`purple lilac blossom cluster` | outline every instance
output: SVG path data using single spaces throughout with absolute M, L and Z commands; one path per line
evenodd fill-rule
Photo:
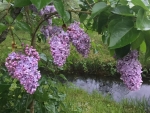
M 79 53 L 83 55 L 81 56 L 87 57 L 89 53 L 90 44 L 90 40 L 89 36 L 85 33 L 83 29 L 81 29 L 79 25 L 81 24 L 77 22 L 75 22 L 71 24 L 68 28 L 67 32 L 69 36 L 71 41 L 76 48 Z
M 131 52 L 126 55 L 126 56 L 121 59 L 118 59 L 117 62 L 117 66 L 116 64 L 117 70 L 121 75 L 121 80 L 123 80 L 124 84 L 127 85 L 128 89 L 133 91 L 141 89 L 140 88 L 142 83 L 142 79 L 141 75 L 142 71 L 142 67 L 139 61 L 138 60 L 138 51 L 134 50 L 131 51 Z
M 53 62 L 55 62 L 53 63 L 60 67 L 66 62 L 66 58 L 69 56 L 70 52 L 70 44 L 68 34 L 63 31 L 60 32 L 62 33 L 57 34 L 52 36 L 49 42 L 50 46 L 51 53 L 54 60 Z
M 28 93 L 32 94 L 37 90 L 35 89 L 39 86 L 38 81 L 41 77 L 40 71 L 38 71 L 38 62 L 40 59 L 38 52 L 34 49 L 33 48 L 33 47 L 26 46 L 25 50 L 25 54 L 19 53 L 14 52 L 10 53 L 6 59 L 5 65 L 7 68 L 10 75 L 12 75 L 12 77 L 17 79 L 19 80 L 21 85 L 23 85 L 25 89 Z

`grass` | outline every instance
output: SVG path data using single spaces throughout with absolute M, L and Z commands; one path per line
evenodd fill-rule
M 125 100 L 119 103 L 116 103 L 116 102 L 112 100 L 110 96 L 103 96 L 97 92 L 96 91 L 91 94 L 89 94 L 85 91 L 70 84 L 68 85 L 63 85 L 63 86 L 59 84 L 58 87 L 59 91 L 61 91 L 65 93 L 67 95 L 65 101 L 65 105 L 68 106 L 68 112 L 65 113 L 73 113 L 70 111 L 79 111 L 74 113 L 81 113 L 79 112 L 84 113 L 149 113 L 145 111 L 146 103 L 145 101 L 141 102 L 135 101 L 137 102 L 131 101 L 133 102 L 127 102 L 129 101 Z M 136 103 L 138 104 L 135 104 Z

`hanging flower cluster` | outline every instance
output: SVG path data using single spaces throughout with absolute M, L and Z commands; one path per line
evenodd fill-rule
M 89 36 L 85 33 L 83 29 L 81 29 L 79 25 L 81 24 L 77 22 L 75 22 L 71 24 L 68 28 L 67 32 L 71 40 L 71 41 L 76 48 L 78 52 L 84 56 L 85 57 L 87 57 L 89 53 L 90 44 L 90 40 Z
M 139 61 L 138 60 L 138 52 L 136 50 L 132 50 L 131 52 L 126 55 L 126 56 L 121 59 L 117 60 L 117 66 L 116 64 L 117 70 L 121 75 L 121 80 L 123 80 L 124 84 L 126 84 L 129 89 L 133 91 L 140 89 L 142 83 L 142 79 L 141 75 L 142 71 L 141 72 L 142 68 L 142 67 Z
M 70 49 L 69 38 L 67 33 L 63 31 L 60 31 L 62 32 L 56 35 L 53 35 L 49 42 L 50 46 L 51 53 L 53 57 L 54 61 L 54 65 L 55 64 L 60 67 L 66 62 L 66 58 L 68 57 L 70 53 Z
M 41 75 L 39 71 L 38 70 L 38 62 L 40 59 L 38 52 L 37 53 L 36 49 L 33 49 L 33 47 L 26 46 L 25 49 L 25 54 L 19 53 L 14 52 L 10 53 L 6 59 L 5 65 L 7 68 L 10 75 L 14 78 L 15 78 L 19 80 L 21 85 L 23 85 L 23 86 L 28 93 L 33 94 L 35 92 L 37 87 L 39 86 L 38 81 L 41 77 Z

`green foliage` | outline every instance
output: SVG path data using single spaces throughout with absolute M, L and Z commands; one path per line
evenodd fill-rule
M 5 24 L 1 23 L 0 24 L 0 33 L 6 29 L 7 28 Z
M 124 16 L 134 16 L 133 13 L 133 12 L 129 7 L 125 5 L 123 5 L 115 7 L 112 11 L 115 15 L 116 14 Z
M 90 18 L 89 21 L 99 14 L 107 8 L 107 4 L 104 2 L 99 2 L 95 4 L 92 8 L 92 13 Z
M 31 32 L 31 28 L 26 22 L 18 21 L 17 21 L 15 25 L 15 29 L 24 31 Z
M 64 6 L 62 0 L 54 0 L 53 2 L 55 7 L 60 15 L 66 23 L 70 18 L 70 16 L 68 12 L 66 10 L 65 12 Z
M 147 12 L 142 9 L 141 8 L 138 12 L 137 16 L 136 27 L 138 30 L 146 30 L 144 31 L 150 30 L 150 26 L 149 28 L 150 24 L 150 21 L 147 14 L 145 13 Z
M 34 4 L 38 10 L 42 9 L 42 8 L 50 3 L 51 3 L 52 0 L 37 0 L 39 1 L 35 0 L 29 0 L 33 3 L 31 4 Z
M 137 31 L 134 27 L 134 25 L 132 21 L 128 18 L 122 18 L 121 21 L 117 22 L 119 21 L 117 19 L 115 24 L 110 24 L 112 25 L 108 27 L 111 27 L 110 34 L 109 47 L 112 49 L 119 48 L 131 43 L 137 39 L 139 35 L 139 31 Z
M 14 6 L 17 7 L 23 7 L 28 5 L 32 3 L 31 2 L 30 0 L 14 0 Z

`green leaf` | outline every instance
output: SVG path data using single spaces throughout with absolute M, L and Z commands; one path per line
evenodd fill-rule
M 10 85 L 6 84 L 0 84 L 0 93 L 6 90 L 9 90 Z
M 134 6 L 131 8 L 136 15 L 141 8 L 142 10 L 142 7 L 138 6 Z
M 142 32 L 140 32 L 140 34 L 138 38 L 131 44 L 133 50 L 139 48 L 142 43 L 144 40 L 144 33 Z
M 134 16 L 133 13 L 133 12 L 129 7 L 125 5 L 120 5 L 122 6 L 118 6 L 113 9 L 112 12 L 119 15 L 128 16 Z
M 89 18 L 88 22 L 92 20 L 94 17 L 98 15 L 107 8 L 107 4 L 104 2 L 99 2 L 95 4 L 92 9 L 92 13 L 90 19 Z
M 53 2 L 56 9 L 60 15 L 62 18 L 63 16 L 65 12 L 64 13 L 64 8 L 62 0 L 54 0 Z
M 59 74 L 59 77 L 63 78 L 62 79 L 67 81 L 67 79 L 63 74 Z
M 80 17 L 80 22 L 83 23 L 88 16 L 88 14 L 82 13 L 81 15 L 80 13 L 79 19 Z
M 146 44 L 144 40 L 140 46 L 140 50 L 142 53 L 146 53 Z
M 16 27 L 20 30 L 27 31 L 27 32 L 31 32 L 31 28 L 30 27 L 27 23 L 19 21 L 18 20 L 15 26 Z
M 148 12 L 149 8 L 144 4 L 144 2 L 142 2 L 142 0 L 132 0 L 132 2 L 134 5 L 141 6 L 143 9 L 147 10 Z M 143 1 L 144 1 L 144 0 Z
M 7 15 L 5 18 L 5 19 L 10 25 L 13 21 L 13 18 L 11 16 Z
M 14 6 L 17 7 L 23 7 L 28 5 L 32 3 L 31 2 L 30 0 L 14 0 Z
M 147 12 L 142 9 L 141 9 L 138 11 L 136 23 L 136 28 L 139 30 L 146 30 L 144 31 L 150 30 L 150 20 L 146 14 L 146 13 Z
M 47 102 L 49 103 L 44 103 L 45 107 L 49 112 L 50 113 L 57 113 L 56 110 L 54 102 Z
M 109 29 L 110 33 L 109 48 L 112 49 L 119 48 L 129 44 L 136 40 L 139 36 L 139 33 L 141 33 L 134 28 L 134 24 L 131 19 L 127 18 L 123 18 L 122 20 L 116 23 L 116 21 L 114 21 L 112 25 L 111 25 Z
M 70 20 L 71 17 L 69 16 L 71 16 L 69 12 L 67 11 L 66 10 L 64 16 L 63 14 L 63 19 L 65 23 Z
M 40 58 L 46 62 L 47 62 L 47 58 L 45 54 L 43 53 L 41 53 L 40 56 Z
M 1 23 L 0 24 L 0 34 L 2 32 L 7 28 L 5 24 Z
M 21 13 L 16 17 L 16 21 L 17 19 L 18 21 L 23 19 L 23 13 Z
M 95 4 L 92 9 L 92 15 L 95 14 L 97 14 L 103 11 L 107 6 L 108 5 L 104 2 L 99 2 Z
M 33 3 L 31 4 L 34 4 L 38 10 L 42 9 L 44 7 L 50 3 L 51 3 L 52 0 L 29 0 Z
M 47 92 L 40 87 L 39 87 L 34 94 L 35 99 L 41 102 L 44 102 L 48 100 L 49 99 L 48 94 L 48 92 Z
M 128 54 L 130 50 L 130 45 L 128 45 L 124 46 L 125 47 L 115 49 L 116 57 L 118 58 L 122 58 Z
M 105 13 L 101 13 L 98 18 L 97 28 L 97 32 L 100 34 L 101 34 L 105 26 L 106 28 L 108 20 L 108 15 Z
M 148 60 L 146 59 L 150 57 L 150 36 L 149 38 L 150 34 L 150 31 L 145 31 L 147 32 L 144 32 L 145 37 L 143 38 L 145 38 L 146 50 L 145 57 L 145 61 Z

